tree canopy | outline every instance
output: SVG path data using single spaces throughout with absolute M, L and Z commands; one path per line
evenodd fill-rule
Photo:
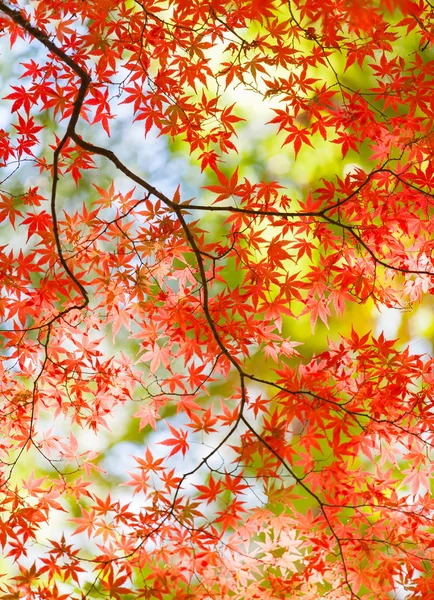
M 0 547 L 0 599 L 58 600 L 93 598 L 179 600 L 374 599 L 434 599 L 433 397 L 434 361 L 431 356 L 434 261 L 434 5 L 424 0 L 0 0 L 2 87 L 0 142 L 0 394 Z M 396 313 L 402 325 L 397 340 L 374 328 L 374 309 Z M 411 317 L 428 322 L 422 352 L 412 352 Z

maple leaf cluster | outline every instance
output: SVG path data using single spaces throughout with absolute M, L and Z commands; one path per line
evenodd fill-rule
M 414 354 L 383 335 L 371 335 L 357 322 L 320 352 L 309 352 L 291 332 L 299 320 L 308 319 L 313 332 L 367 304 L 408 310 L 432 295 L 434 275 L 434 108 L 432 103 L 434 7 L 424 0 L 209 0 L 81 0 L 25 2 L 0 0 L 0 33 L 20 65 L 2 100 L 11 117 L 0 131 L 0 227 L 1 408 L 0 413 L 0 547 L 10 570 L 0 582 L 1 598 L 37 600 L 95 598 L 204 599 L 389 599 L 399 592 L 412 599 L 434 598 L 434 540 L 432 483 L 434 431 L 434 359 Z M 252 178 L 236 149 L 250 115 L 246 97 L 261 98 L 266 116 L 262 125 L 281 142 L 284 151 L 302 166 L 305 155 L 319 163 L 339 148 L 339 170 L 295 190 L 287 181 Z M 155 134 L 185 148 L 205 184 L 187 201 L 181 187 L 164 194 L 128 154 L 128 144 L 114 144 L 126 122 L 143 132 L 144 147 Z M 146 441 L 136 447 L 130 470 L 123 454 L 121 487 L 105 476 L 102 446 L 111 426 L 115 437 L 123 413 Z

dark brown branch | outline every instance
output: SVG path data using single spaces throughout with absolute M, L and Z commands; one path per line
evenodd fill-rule
M 54 152 L 53 159 L 53 179 L 51 193 L 51 214 L 53 222 L 53 230 L 56 247 L 60 262 L 63 268 L 80 292 L 83 299 L 81 303 L 68 308 L 57 316 L 55 320 L 74 309 L 81 309 L 87 306 L 89 299 L 86 289 L 83 285 L 76 277 L 65 260 L 62 249 L 59 233 L 56 206 L 57 185 L 59 176 L 59 157 L 62 150 L 74 133 L 80 114 L 87 91 L 91 82 L 90 75 L 59 47 L 51 41 L 45 33 L 31 24 L 18 10 L 13 9 L 0 0 L 0 10 L 7 15 L 18 25 L 35 38 L 71 69 L 80 79 L 80 86 L 75 100 L 73 105 L 73 109 L 64 135 Z

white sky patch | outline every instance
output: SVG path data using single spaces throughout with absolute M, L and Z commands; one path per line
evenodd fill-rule
M 375 335 L 378 337 L 382 332 L 386 339 L 396 339 L 398 335 L 398 331 L 402 320 L 402 311 L 393 308 L 383 307 L 378 312 L 378 317 L 376 322 Z

